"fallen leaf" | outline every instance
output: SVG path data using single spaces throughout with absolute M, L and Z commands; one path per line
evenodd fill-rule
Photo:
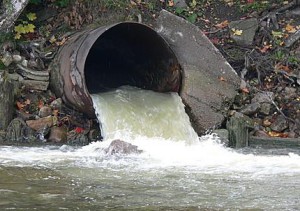
M 212 37 L 214 38 L 210 38 L 210 41 L 214 44 L 219 44 L 220 43 L 220 39 L 216 37 Z
M 68 40 L 67 39 L 65 36 L 61 41 L 57 41 L 56 44 L 57 46 L 61 46 L 65 44 L 64 43 Z
M 243 88 L 240 90 L 244 93 L 250 93 L 250 92 L 248 88 Z
M 291 71 L 289 67 L 289 66 L 281 64 L 282 63 L 277 63 L 274 68 L 275 70 L 275 72 L 282 71 L 286 71 L 284 72 L 290 73 Z
M 20 33 L 16 33 L 15 37 L 13 37 L 17 40 L 21 38 L 21 34 Z
M 259 49 L 261 53 L 265 53 L 272 48 L 272 45 L 264 45 L 263 47 Z
M 76 127 L 75 130 L 76 133 L 81 133 L 85 130 L 84 129 L 80 127 Z
M 233 35 L 240 36 L 242 35 L 243 31 L 244 30 L 240 30 L 238 29 L 232 28 Z
M 24 29 L 25 33 L 33 33 L 35 28 L 35 25 L 31 24 L 26 24 L 28 25 L 24 25 Z
M 288 136 L 288 134 L 279 132 L 271 131 L 269 131 L 268 134 L 269 136 L 274 137 L 278 137 L 287 138 Z
M 44 102 L 41 100 L 39 100 L 38 105 L 38 107 L 39 109 L 43 107 L 44 106 Z
M 296 32 L 296 28 L 293 26 L 289 24 L 287 24 L 285 28 L 285 30 L 289 33 L 295 33 Z
M 50 37 L 52 38 L 49 39 L 49 41 L 51 44 L 56 42 L 56 39 L 54 35 Z
M 57 117 L 59 112 L 59 110 L 58 109 L 54 109 L 52 113 L 54 114 L 52 115 Z
M 36 14 L 34 13 L 29 13 L 25 16 L 27 16 L 28 20 L 32 21 L 36 19 L 37 19 Z
M 228 20 L 226 20 L 220 23 L 215 25 L 217 28 L 222 29 L 228 26 L 229 23 Z
M 16 103 L 18 110 L 22 110 L 25 106 L 24 104 L 18 101 Z
M 273 37 L 280 38 L 284 37 L 283 36 L 283 32 L 277 31 L 273 31 L 272 29 L 272 33 Z

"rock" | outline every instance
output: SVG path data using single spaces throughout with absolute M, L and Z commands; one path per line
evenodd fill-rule
M 290 11 L 291 14 L 296 16 L 300 16 L 300 8 L 298 7 L 295 8 Z
M 32 114 L 28 113 L 23 112 L 25 111 L 20 110 L 16 110 L 17 117 L 18 117 L 26 121 L 27 120 L 31 120 L 36 119 L 36 116 Z
M 138 153 L 136 154 L 142 153 L 142 150 L 138 150 L 138 147 L 127 142 L 120 140 L 115 140 L 113 141 L 112 141 L 108 148 L 104 150 L 105 152 L 106 153 L 110 155 L 119 154 L 127 154 Z
M 36 136 L 38 140 L 42 142 L 46 142 L 47 141 L 45 137 L 49 134 L 51 128 L 47 125 L 45 125 L 45 126 L 37 131 L 36 132 Z
M 69 134 L 68 132 L 67 143 L 69 145 L 77 146 L 81 146 L 88 145 L 90 143 L 88 139 L 87 135 L 83 134 L 84 133 L 77 134 L 73 135 L 75 134 Z
M 24 79 L 26 80 L 22 80 L 21 83 L 23 85 L 28 89 L 31 90 L 35 90 L 46 91 L 48 89 L 49 83 L 48 81 L 44 81 L 30 80 Z
M 271 110 L 272 105 L 269 103 L 262 103 L 261 102 L 260 107 L 259 113 L 265 115 L 269 115 Z
M 231 35 L 231 38 L 238 44 L 243 46 L 247 46 L 252 45 L 255 34 L 258 28 L 258 20 L 255 18 L 251 18 L 249 19 L 234 21 L 233 21 L 229 23 L 229 27 Z M 235 32 L 239 31 L 237 30 L 241 30 L 241 34 Z
M 27 126 L 25 122 L 20 118 L 14 118 L 10 123 L 7 129 L 6 136 L 6 140 L 4 141 L 10 142 L 27 143 L 35 141 L 36 139 L 34 135 L 34 131 L 28 127 Z
M 28 60 L 24 59 L 21 63 L 21 64 L 23 67 L 27 67 L 28 65 Z
M 286 118 L 282 115 L 279 115 L 275 120 L 270 126 L 270 128 L 274 131 L 278 132 L 282 132 L 286 129 L 288 128 L 288 122 Z
M 268 117 L 264 119 L 262 123 L 263 126 L 265 127 L 269 127 L 272 123 Z
M 269 137 L 269 136 L 265 131 L 261 130 L 258 130 L 254 132 L 254 136 L 261 137 Z
M 239 111 L 241 112 L 239 113 L 242 113 L 246 115 L 252 115 L 256 113 L 260 110 L 260 104 L 256 102 L 257 103 L 252 103 L 248 105 L 247 105 Z
M 13 55 L 13 57 L 12 55 L 13 61 L 18 63 L 22 61 L 22 57 L 21 56 L 16 54 L 17 55 Z
M 36 131 L 42 130 L 44 128 L 49 127 L 49 128 L 53 126 L 53 117 L 51 116 L 47 116 L 49 117 L 44 117 L 39 119 L 33 120 L 27 120 L 26 123 L 30 128 Z
M 17 73 L 10 73 L 12 74 L 8 74 L 8 76 L 11 80 L 16 81 L 21 81 L 25 79 L 20 75 Z
M 42 117 L 46 117 L 52 115 L 52 111 L 51 107 L 47 106 L 44 106 L 40 108 L 39 112 L 39 116 Z
M 288 131 L 288 138 L 296 138 L 296 133 L 294 131 L 290 131 L 289 133 Z
M 272 103 L 273 99 L 274 101 L 275 96 L 273 92 L 259 92 L 252 98 L 251 103 L 259 102 L 257 103 Z
M 187 8 L 188 6 L 185 0 L 175 0 L 174 2 L 174 6 L 177 8 Z
M 7 67 L 13 62 L 13 58 L 11 54 L 9 52 L 5 52 L 4 55 L 3 55 L 1 60 L 3 64 Z
M 100 131 L 95 129 L 91 129 L 88 134 L 88 137 L 90 141 L 96 141 L 101 139 L 101 135 Z
M 227 129 L 215 129 L 217 130 L 213 130 L 213 134 L 214 133 L 219 137 L 222 144 L 224 144 L 224 146 L 229 146 L 229 133 Z
M 59 127 L 55 126 L 56 127 L 52 127 L 50 131 L 50 135 L 49 136 L 48 141 L 58 143 L 66 143 L 67 141 L 67 128 L 63 126 Z
M 285 87 L 284 92 L 284 99 L 287 100 L 297 97 L 297 89 L 292 87 Z
M 54 100 L 50 103 L 50 106 L 54 109 L 58 109 L 62 107 L 62 99 L 60 98 L 58 98 Z

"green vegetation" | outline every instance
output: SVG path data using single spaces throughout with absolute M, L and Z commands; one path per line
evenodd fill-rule
M 22 35 L 24 35 L 30 33 L 34 33 L 35 31 L 35 26 L 32 21 L 33 21 L 37 18 L 35 13 L 29 13 L 27 14 L 26 15 L 26 20 L 18 20 L 19 24 L 15 26 L 14 30 L 16 34 L 15 35 L 15 39 L 20 39 Z
M 0 70 L 6 69 L 5 68 L 5 66 L 1 60 L 0 61 Z

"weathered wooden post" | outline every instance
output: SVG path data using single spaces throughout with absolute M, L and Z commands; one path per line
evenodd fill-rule
M 3 71 L 1 72 L 0 73 L 0 130 L 5 130 L 12 119 L 13 117 L 14 108 L 13 106 L 14 98 L 13 89 L 13 85 L 9 79 L 8 79 L 6 71 L 1 70 Z
M 230 118 L 226 125 L 229 133 L 229 146 L 231 147 L 238 148 L 247 147 L 249 144 L 249 129 L 252 128 L 253 128 L 252 121 L 250 118 L 240 113 L 236 113 L 235 115 Z

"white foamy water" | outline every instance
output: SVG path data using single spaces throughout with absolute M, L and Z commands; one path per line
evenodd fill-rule
M 101 125 L 101 130 L 104 140 L 119 139 L 130 141 L 138 136 L 144 136 L 150 138 L 161 138 L 174 141 L 183 141 L 187 143 L 192 143 L 197 141 L 198 137 L 190 124 L 188 115 L 185 113 L 184 106 L 181 99 L 177 93 L 159 93 L 128 86 L 124 86 L 119 89 L 104 93 L 97 94 L 92 96 L 93 101 L 97 116 Z
M 0 164 L 5 165 L 52 167 L 59 166 L 77 166 L 98 168 L 107 167 L 119 169 L 125 166 L 137 170 L 168 168 L 174 167 L 192 169 L 200 172 L 213 173 L 252 173 L 253 176 L 258 175 L 300 173 L 300 158 L 298 154 L 292 153 L 288 153 L 285 155 L 264 155 L 244 154 L 223 146 L 217 136 L 213 135 L 209 135 L 198 138 L 190 124 L 189 119 L 184 110 L 184 106 L 180 98 L 176 93 L 162 94 L 130 87 L 122 87 L 121 89 L 92 96 L 105 138 L 104 142 L 96 142 L 84 147 L 76 148 L 68 146 L 56 147 L 0 147 Z M 138 154 L 109 156 L 104 151 L 109 145 L 111 141 L 118 138 L 131 143 L 137 146 L 144 153 Z
M 173 167 L 191 169 L 204 173 L 253 173 L 253 176 L 258 175 L 287 174 L 293 173 L 300 174 L 300 155 L 292 153 L 286 155 L 265 155 L 243 154 L 227 148 L 221 145 L 217 137 L 213 135 L 208 135 L 200 138 L 200 142 L 188 145 L 183 142 L 174 142 L 171 140 L 167 140 L 156 138 L 138 137 L 130 142 L 136 146 L 144 152 L 140 154 L 107 156 L 103 150 L 108 147 L 111 141 L 101 142 L 96 142 L 80 148 L 75 148 L 67 146 L 57 147 L 0 147 L 0 165 L 9 166 L 26 166 L 47 167 L 66 166 L 102 168 L 103 167 L 118 168 L 124 166 L 137 170 L 168 168 Z
M 180 98 L 177 94 L 158 94 L 127 87 L 123 89 L 106 93 L 93 97 L 97 105 L 96 107 L 105 137 L 105 141 L 92 143 L 83 147 L 59 146 L 28 147 L 0 146 L 0 210 L 152 210 L 283 210 L 299 210 L 300 180 L 300 152 L 295 149 L 291 152 L 286 149 L 282 155 L 272 153 L 283 153 L 277 150 L 272 151 L 255 149 L 242 152 L 224 147 L 215 135 L 208 135 L 198 138 L 191 127 Z M 105 150 L 114 138 L 119 138 L 137 146 L 143 153 L 126 155 L 122 154 L 108 155 Z

